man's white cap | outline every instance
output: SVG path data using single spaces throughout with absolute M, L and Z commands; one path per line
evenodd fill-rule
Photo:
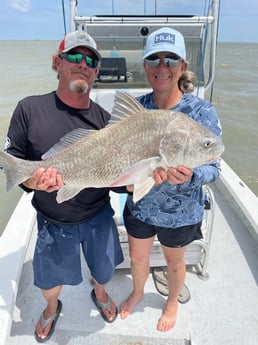
M 95 41 L 87 32 L 83 31 L 74 31 L 67 34 L 60 43 L 58 51 L 58 53 L 62 53 L 67 52 L 79 46 L 86 47 L 92 51 L 96 56 L 99 60 L 101 60 L 101 56 L 97 49 L 97 45 Z

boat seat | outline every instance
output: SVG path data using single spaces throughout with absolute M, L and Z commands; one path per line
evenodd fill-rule
M 91 95 L 91 99 L 100 105 L 106 110 L 109 112 L 112 112 L 112 109 L 114 105 L 114 101 L 116 90 L 123 91 L 123 92 L 127 91 L 134 97 L 136 97 L 148 92 L 152 92 L 151 91 L 150 87 L 149 89 L 145 89 L 144 91 L 140 89 L 132 89 L 128 90 L 122 89 L 109 89 L 101 90 L 101 92 L 95 89 L 92 90 Z
M 207 267 L 209 255 L 209 250 L 212 232 L 214 213 L 214 209 L 215 205 L 213 193 L 209 186 L 204 185 L 203 188 L 205 199 L 204 220 L 203 218 L 202 227 L 203 239 L 193 241 L 188 247 L 185 256 L 186 266 L 194 266 L 196 272 L 199 277 L 204 280 L 208 279 Z M 130 268 L 129 248 L 127 234 L 123 220 L 123 210 L 127 195 L 125 194 L 118 194 L 111 191 L 111 204 L 115 212 L 114 218 L 117 225 L 120 239 L 120 241 L 124 256 L 124 262 L 119 265 L 118 268 Z M 159 241 L 155 238 L 150 260 L 150 267 L 164 267 L 166 264 Z
M 101 61 L 101 66 L 98 74 L 95 81 L 97 83 L 104 83 L 123 82 L 127 82 L 127 74 L 126 61 L 124 57 L 103 57 Z

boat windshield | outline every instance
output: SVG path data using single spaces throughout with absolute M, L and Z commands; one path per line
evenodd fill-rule
M 71 29 L 81 29 L 87 31 L 96 41 L 102 57 L 101 67 L 95 82 L 95 88 L 109 88 L 113 89 L 122 88 L 148 88 L 149 86 L 145 76 L 143 65 L 142 56 L 148 35 L 158 29 L 167 26 L 171 27 L 181 32 L 185 39 L 188 65 L 188 69 L 196 74 L 197 78 L 197 89 L 201 88 L 206 92 L 210 90 L 214 77 L 219 7 L 219 0 L 215 0 L 205 1 L 205 7 L 200 6 L 199 0 L 193 7 L 193 2 L 188 3 L 187 9 L 183 10 L 180 5 L 180 13 L 175 14 L 170 10 L 170 14 L 165 14 L 153 15 L 108 15 L 78 16 L 77 2 L 71 0 Z
M 205 73 L 204 69 L 205 63 L 205 55 L 203 33 L 205 27 L 204 23 L 198 23 L 194 16 L 186 16 L 178 18 L 174 16 L 170 17 L 140 17 L 119 17 L 113 16 L 109 18 L 108 16 L 100 17 L 97 16 L 82 24 L 82 29 L 87 30 L 95 39 L 102 57 L 101 67 L 95 82 L 95 88 L 148 88 L 149 86 L 144 73 L 142 56 L 148 35 L 157 29 L 166 26 L 170 26 L 181 32 L 185 38 L 187 54 L 188 69 L 192 71 L 197 75 L 199 86 L 203 86 L 205 82 Z M 192 22 L 192 26 L 188 24 Z

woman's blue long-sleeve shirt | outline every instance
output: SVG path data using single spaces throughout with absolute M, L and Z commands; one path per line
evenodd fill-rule
M 218 178 L 220 171 L 219 160 L 209 164 L 203 165 L 193 169 L 193 174 L 191 180 L 182 184 L 174 185 L 166 181 L 159 185 L 152 188 L 150 192 L 134 205 L 131 195 L 128 195 L 127 204 L 132 214 L 140 220 L 146 223 L 161 227 L 176 228 L 188 225 L 196 224 L 202 221 L 204 210 L 204 205 L 202 186 L 214 181 Z M 182 112 L 190 117 L 219 136 L 222 135 L 221 125 L 215 109 L 211 103 L 194 95 L 188 94 L 184 94 L 178 104 L 171 109 Z M 153 93 L 150 93 L 136 98 L 146 109 L 157 109 L 153 101 Z

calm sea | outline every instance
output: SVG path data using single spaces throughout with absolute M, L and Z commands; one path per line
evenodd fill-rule
M 226 161 L 245 182 L 258 197 L 258 137 L 257 133 L 258 125 L 258 85 L 257 81 L 258 69 L 258 44 L 236 43 L 219 43 L 217 54 L 216 73 L 213 94 L 213 102 L 220 117 L 223 129 L 223 138 L 226 148 L 223 157 Z M 4 141 L 10 118 L 13 110 L 19 100 L 29 95 L 45 93 L 56 88 L 57 82 L 56 75 L 51 69 L 52 55 L 56 50 L 58 42 L 54 41 L 1 41 L 1 58 L 0 73 L 1 77 L 0 92 L 0 148 L 4 146 Z M 5 175 L 0 172 L 0 234 L 16 205 L 21 193 L 18 187 L 9 192 L 5 192 Z

